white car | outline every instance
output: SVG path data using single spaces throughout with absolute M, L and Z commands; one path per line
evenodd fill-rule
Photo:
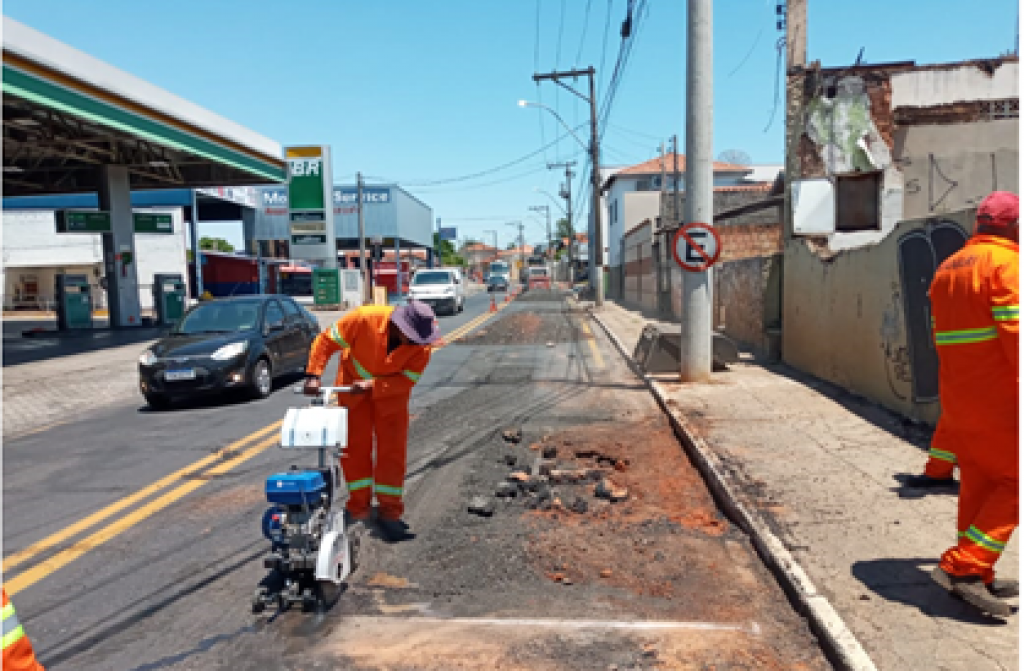
M 409 291 L 409 298 L 421 301 L 431 306 L 438 315 L 443 311 L 453 315 L 463 310 L 465 300 L 464 283 L 459 269 L 421 269 L 416 272 L 412 279 Z

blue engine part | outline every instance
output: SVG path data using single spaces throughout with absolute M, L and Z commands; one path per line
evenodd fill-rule
M 327 485 L 320 471 L 292 471 L 272 475 L 267 478 L 265 488 L 267 501 L 273 504 L 290 506 L 313 505 L 319 504 L 322 496 L 326 491 Z
M 262 519 L 261 526 L 264 537 L 271 541 L 275 546 L 283 541 L 283 534 L 281 522 L 279 517 L 282 511 L 279 508 L 272 506 L 265 511 Z

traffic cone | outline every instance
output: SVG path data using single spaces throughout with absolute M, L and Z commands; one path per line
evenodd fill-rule
M 493 294 L 491 296 L 489 312 L 497 312 L 497 308 Z

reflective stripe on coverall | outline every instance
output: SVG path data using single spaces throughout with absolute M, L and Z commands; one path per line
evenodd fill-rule
M 2 630 L 3 638 L 2 667 L 4 671 L 45 671 L 36 659 L 33 648 L 20 623 L 13 605 L 10 601 L 5 589 L 2 589 Z
M 934 479 L 952 479 L 957 464 L 955 443 L 953 433 L 949 430 L 948 423 L 940 417 L 932 437 L 929 452 L 929 457 L 924 470 L 925 475 Z
M 994 579 L 993 567 L 1018 524 L 1019 347 L 1019 255 L 1017 242 L 997 236 L 975 235 L 963 248 L 940 265 L 930 289 L 935 341 L 940 361 L 939 380 L 943 419 L 948 422 L 960 469 L 960 493 L 958 505 L 958 543 L 943 554 L 940 566 L 950 575 L 981 575 L 986 583 Z
M 387 519 L 399 519 L 404 511 L 402 499 L 406 468 L 406 454 L 409 418 L 408 405 L 412 389 L 429 363 L 431 347 L 412 344 L 400 346 L 388 355 L 388 326 L 393 306 L 362 306 L 348 313 L 316 338 L 312 346 L 307 373 L 320 376 L 333 354 L 341 352 L 335 386 L 347 386 L 358 380 L 374 380 L 373 393 L 361 395 L 339 394 L 338 403 L 348 409 L 348 446 L 340 460 L 351 496 L 346 507 L 353 516 L 362 517 L 368 515 L 374 493 L 378 501 L 380 517 Z M 376 460 L 372 449 L 376 436 Z

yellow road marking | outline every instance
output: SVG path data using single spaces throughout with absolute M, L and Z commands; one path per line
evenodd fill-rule
M 14 567 L 42 552 L 57 545 L 82 532 L 129 506 L 147 498 L 186 476 L 211 464 L 222 458 L 223 453 L 236 450 L 248 443 L 263 437 L 269 432 L 279 428 L 283 421 L 278 421 L 231 444 L 219 451 L 180 469 L 137 492 L 118 501 L 72 525 L 11 555 L 3 560 L 2 570 L 5 574 Z
M 592 353 L 593 358 L 598 363 L 598 368 L 603 369 L 605 368 L 603 357 L 596 343 L 596 339 L 593 335 L 588 323 L 583 321 L 581 327 L 585 334 L 591 336 L 588 340 Z
M 207 480 L 194 480 L 185 483 L 154 500 L 115 522 L 21 574 L 4 585 L 10 597 L 27 588 L 138 523 L 163 509 L 206 484 Z M 210 469 L 207 473 L 212 476 L 222 474 L 230 470 L 271 446 L 278 443 L 278 436 L 272 436 L 232 458 Z
M 473 330 L 477 328 L 493 317 L 496 313 L 487 312 L 475 318 L 467 323 L 447 334 L 443 338 L 446 344 L 453 342 L 463 337 Z M 498 307 L 499 311 L 504 308 L 505 304 Z M 433 351 L 441 348 L 439 347 L 432 347 Z

